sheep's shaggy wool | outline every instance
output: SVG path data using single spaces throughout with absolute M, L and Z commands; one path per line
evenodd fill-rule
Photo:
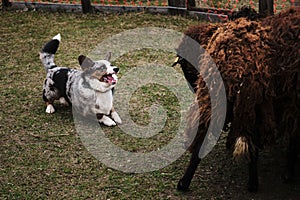
M 253 148 L 260 148 L 273 142 L 276 136 L 278 122 L 284 126 L 280 130 L 288 128 L 288 132 L 295 132 L 297 124 L 297 118 L 300 106 L 296 104 L 299 92 L 298 76 L 299 72 L 299 27 L 300 23 L 299 10 L 289 10 L 284 13 L 259 21 L 251 21 L 245 18 L 242 18 L 222 24 L 218 24 L 218 29 L 214 32 L 205 48 L 208 53 L 214 60 L 223 79 L 226 91 L 228 105 L 227 116 L 227 120 L 231 122 L 231 126 L 228 141 L 232 147 L 238 138 L 243 138 L 249 146 L 246 149 L 234 151 L 234 155 L 248 157 L 247 153 Z M 189 117 L 188 133 L 197 127 L 198 132 L 193 144 L 189 147 L 192 152 L 196 143 L 200 142 L 206 133 L 210 120 L 211 114 L 210 99 L 205 78 L 205 74 L 212 75 L 207 68 L 205 62 L 205 56 L 204 55 L 200 63 L 200 76 L 197 82 L 197 89 L 195 105 L 200 108 L 196 111 L 192 111 Z M 291 99 L 289 103 L 285 99 Z M 274 109 L 279 112 L 275 113 Z
M 300 56 L 299 47 L 300 17 L 299 8 L 289 10 L 277 15 L 262 19 L 251 20 L 246 18 L 239 18 L 223 24 L 219 24 L 217 29 L 212 33 L 198 35 L 198 30 L 194 28 L 195 34 L 188 33 L 196 37 L 210 35 L 208 43 L 204 44 L 207 53 L 199 53 L 199 71 L 195 72 L 198 77 L 195 84 L 196 98 L 190 110 L 186 134 L 188 140 L 190 134 L 197 132 L 189 149 L 192 153 L 191 159 L 183 177 L 178 181 L 177 190 L 187 190 L 201 158 L 201 150 L 208 144 L 205 138 L 219 134 L 209 130 L 210 122 L 222 122 L 222 109 L 218 109 L 222 101 L 218 102 L 218 97 L 222 96 L 223 86 L 217 78 L 219 73 L 222 77 L 226 93 L 226 100 L 227 106 L 225 127 L 228 131 L 227 147 L 233 147 L 233 158 L 245 158 L 248 162 L 249 175 L 248 184 L 248 191 L 257 192 L 258 185 L 257 165 L 259 150 L 265 146 L 273 143 L 278 135 L 287 135 L 289 139 L 287 162 L 284 178 L 287 182 L 293 179 L 296 160 L 300 149 Z M 188 81 L 195 81 L 193 71 L 189 70 L 188 63 L 185 59 L 181 67 Z M 211 67 L 211 58 L 215 61 L 216 67 Z
M 205 23 L 205 24 L 196 25 L 189 27 L 190 28 L 183 33 L 187 36 L 188 36 L 196 41 L 204 48 L 206 48 L 207 45 L 209 40 L 214 33 L 218 28 L 218 24 Z
M 191 26 L 183 33 L 187 36 L 183 39 L 177 50 L 178 54 L 181 54 L 185 51 L 192 51 L 189 49 L 190 43 L 190 39 L 192 39 L 199 43 L 200 46 L 201 44 L 201 48 L 206 49 L 207 46 L 212 36 L 216 31 L 219 27 L 218 23 L 214 24 L 210 23 L 204 23 L 206 24 L 200 23 L 202 24 Z M 196 83 L 199 74 L 197 66 L 194 66 L 190 64 L 187 60 L 181 58 L 177 63 L 181 64 L 181 67 L 184 73 L 185 77 L 189 83 L 192 89 L 196 92 Z M 260 17 L 258 13 L 253 9 L 248 6 L 245 6 L 240 9 L 240 11 L 232 13 L 229 17 L 230 20 L 234 20 L 243 17 L 253 20 L 257 19 Z M 180 55 L 178 56 L 181 57 Z
M 279 132 L 281 134 L 285 134 L 292 135 L 299 131 L 300 109 L 300 43 L 300 8 L 296 9 L 291 9 L 285 12 L 272 17 L 266 18 L 263 23 L 271 26 L 271 30 L 270 34 L 271 38 L 270 45 L 272 49 L 269 65 L 271 69 L 273 83 L 275 88 L 276 96 L 274 99 L 274 105 Z
M 186 55 L 190 51 L 189 47 L 190 48 L 192 40 L 196 41 L 201 47 L 205 49 L 207 45 L 209 40 L 213 34 L 218 28 L 218 24 L 212 24 L 206 23 L 208 24 L 202 24 L 189 27 L 189 29 L 184 33 L 186 37 L 184 37 L 182 41 L 177 50 L 177 51 L 179 58 L 178 62 L 174 63 L 180 63 L 186 79 L 190 85 L 192 90 L 196 92 L 196 80 L 197 82 L 199 72 L 198 71 L 197 66 L 194 66 L 187 61 L 186 59 L 182 58 L 182 55 Z
M 228 112 L 233 114 L 234 118 L 232 122 L 232 133 L 229 135 L 233 138 L 242 135 L 247 136 L 254 133 L 255 113 L 255 106 L 269 99 L 271 94 L 265 94 L 265 91 L 273 90 L 270 84 L 270 76 L 268 68 L 266 65 L 265 56 L 269 52 L 268 37 L 269 27 L 263 27 L 260 22 L 250 21 L 243 18 L 223 24 L 217 29 L 210 39 L 206 48 L 207 53 L 213 58 L 223 79 L 229 104 L 233 105 Z M 197 101 L 195 102 L 199 107 L 199 111 L 193 112 L 190 117 L 191 124 L 187 126 L 195 128 L 196 121 L 200 125 L 198 132 L 200 135 L 205 134 L 210 120 L 210 99 L 206 85 L 204 75 L 213 76 L 212 72 L 206 73 L 209 70 L 206 66 L 206 57 L 204 54 L 200 64 L 200 77 L 197 84 Z

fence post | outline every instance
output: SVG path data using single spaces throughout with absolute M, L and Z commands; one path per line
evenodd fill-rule
M 274 0 L 259 0 L 259 11 L 260 15 L 265 16 L 263 17 L 267 16 L 272 15 L 274 14 L 274 10 L 273 6 L 274 4 Z
M 84 14 L 91 13 L 93 12 L 93 7 L 91 5 L 91 1 L 89 0 L 81 0 L 82 8 L 82 10 Z
M 2 4 L 3 8 L 6 8 L 11 6 L 11 2 L 8 0 L 2 0 Z
M 187 9 L 196 7 L 196 3 L 195 0 L 187 0 Z
M 174 7 L 186 7 L 186 0 L 168 0 L 168 5 Z
M 169 14 L 174 15 L 179 15 L 177 14 L 183 15 L 187 12 L 183 9 L 179 9 L 182 8 L 186 8 L 186 0 L 168 0 L 168 6 L 172 8 L 169 8 Z

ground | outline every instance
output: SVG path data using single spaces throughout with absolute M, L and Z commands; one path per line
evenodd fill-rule
M 183 193 L 176 191 L 177 180 L 182 176 L 190 156 L 187 152 L 175 162 L 160 170 L 142 174 L 128 174 L 108 168 L 92 156 L 83 145 L 75 129 L 71 109 L 57 104 L 57 112 L 52 115 L 45 114 L 45 106 L 41 97 L 42 86 L 45 74 L 42 66 L 38 58 L 38 53 L 44 43 L 56 34 L 61 33 L 63 42 L 57 54 L 56 62 L 63 66 L 77 67 L 77 55 L 85 54 L 92 50 L 94 46 L 106 38 L 120 32 L 138 27 L 159 27 L 172 29 L 183 32 L 190 24 L 203 23 L 193 19 L 179 17 L 144 14 L 107 15 L 101 14 L 90 15 L 55 13 L 1 11 L 0 16 L 1 21 L 0 54 L 0 154 L 0 199 L 155 199 L 294 199 L 300 199 L 299 162 L 297 164 L 297 175 L 296 183 L 289 185 L 282 183 L 281 176 L 284 167 L 285 155 L 285 140 L 279 141 L 275 147 L 263 151 L 260 158 L 259 169 L 260 191 L 256 194 L 248 193 L 246 189 L 247 171 L 246 165 L 242 163 L 234 163 L 231 158 L 231 153 L 225 149 L 225 135 L 222 135 L 220 141 L 209 155 L 204 158 L 199 167 L 191 184 L 190 191 Z M 174 120 L 169 122 L 162 133 L 161 142 L 168 139 L 176 120 L 176 111 L 172 111 L 172 95 L 167 92 L 161 93 L 164 88 L 142 88 L 136 94 L 131 115 L 142 124 L 147 124 L 149 117 L 143 110 L 146 106 L 160 97 L 159 101 L 165 106 L 171 108 L 170 115 Z M 171 65 L 173 60 L 172 55 L 162 55 L 158 52 L 146 52 L 123 55 L 122 60 L 117 60 L 115 64 L 121 68 L 120 76 L 133 67 L 137 67 L 138 63 L 150 60 L 163 60 L 162 62 Z M 125 136 L 116 128 L 105 128 L 106 133 L 116 143 L 128 150 L 136 150 L 147 142 L 136 139 L 127 140 Z M 158 143 L 154 137 L 153 143 L 147 146 L 148 150 L 157 147 Z

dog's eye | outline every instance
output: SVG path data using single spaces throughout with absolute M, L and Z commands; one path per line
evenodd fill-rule
M 105 65 L 103 64 L 99 65 L 96 67 L 97 72 L 98 71 L 101 71 L 102 72 L 106 70 L 107 69 Z
M 101 66 L 100 66 L 99 70 L 102 71 L 103 71 L 107 68 L 103 65 Z

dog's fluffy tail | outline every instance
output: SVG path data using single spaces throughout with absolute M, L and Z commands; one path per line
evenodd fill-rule
M 58 34 L 51 39 L 53 40 L 51 40 L 47 43 L 45 45 L 42 49 L 40 53 L 40 58 L 45 68 L 46 72 L 50 69 L 57 67 L 55 64 L 54 60 L 54 56 L 59 46 L 59 44 L 61 40 L 61 36 L 62 35 Z

